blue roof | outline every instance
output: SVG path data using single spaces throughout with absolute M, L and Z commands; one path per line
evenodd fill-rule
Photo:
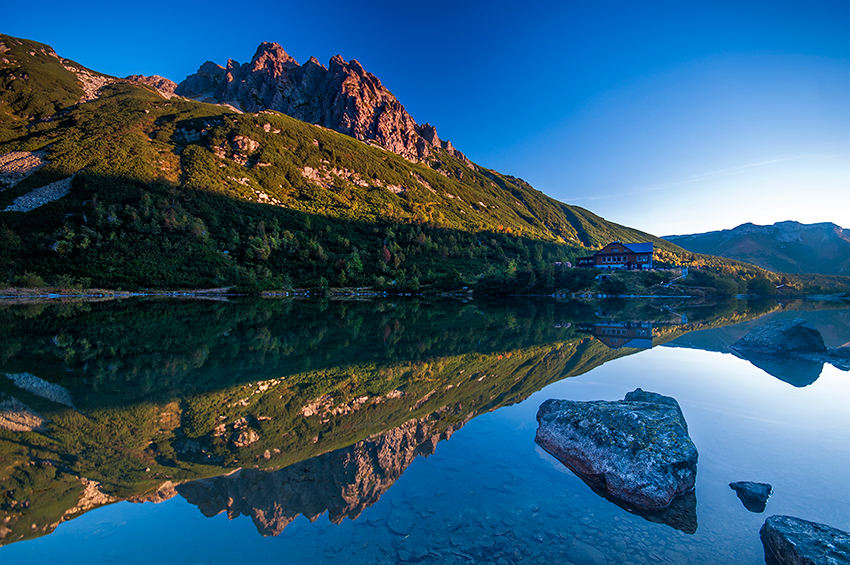
M 636 243 L 622 244 L 628 249 L 635 253 L 653 253 L 653 245 L 652 241 L 647 243 Z

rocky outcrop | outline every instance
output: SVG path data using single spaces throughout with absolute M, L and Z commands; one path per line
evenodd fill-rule
M 77 515 L 101 506 L 118 501 L 120 499 L 102 492 L 100 483 L 96 481 L 84 478 L 80 478 L 84 488 L 76 505 L 65 512 L 63 516 L 63 521 L 67 520 Z
M 766 520 L 760 531 L 760 535 L 765 551 L 765 562 L 769 565 L 829 565 L 850 564 L 850 533 L 822 524 L 808 521 L 793 517 L 773 515 Z
M 537 415 L 539 426 L 535 441 L 575 472 L 586 482 L 611 497 L 639 510 L 655 510 L 667 507 L 676 496 L 694 489 L 698 456 L 697 450 L 688 435 L 686 422 L 675 399 L 637 389 L 620 401 L 595 401 L 585 402 L 549 399 L 542 404 Z
M 793 320 L 783 320 L 772 322 L 754 329 L 732 345 L 733 348 L 761 353 L 777 353 L 786 355 L 812 353 L 825 353 L 827 349 L 821 335 L 817 329 L 805 320 L 798 318 Z
M 8 206 L 1 211 L 5 212 L 29 212 L 39 207 L 59 199 L 67 195 L 71 191 L 74 175 L 35 189 L 23 195 L 18 197 Z
M 171 98 L 174 94 L 177 84 L 169 79 L 156 75 L 147 76 L 143 75 L 131 75 L 126 77 L 126 80 L 149 86 L 155 89 L 165 98 Z
M 231 59 L 224 68 L 210 61 L 203 64 L 196 73 L 179 84 L 174 92 L 179 95 L 210 102 L 231 104 L 248 112 L 275 110 L 307 122 L 320 125 L 364 141 L 373 142 L 412 161 L 426 160 L 436 148 L 442 148 L 472 167 L 471 162 L 448 142 L 441 142 L 434 127 L 428 124 L 418 125 L 392 93 L 384 87 L 379 79 L 367 71 L 355 60 L 347 62 L 339 55 L 334 56 L 326 68 L 313 57 L 301 66 L 276 43 L 263 42 L 258 48 L 250 63 L 241 64 Z
M 81 103 L 97 99 L 100 95 L 100 90 L 104 87 L 113 84 L 119 80 L 113 77 L 95 72 L 85 68 L 70 60 L 60 58 L 63 67 L 75 75 L 84 93 L 79 102 Z
M 3 154 L 0 154 L 0 191 L 14 186 L 42 167 L 47 164 L 46 155 L 46 151 L 42 151 L 33 152 L 25 151 L 15 151 Z
M 394 483 L 417 456 L 433 454 L 438 442 L 449 438 L 466 420 L 441 431 L 437 429 L 438 420 L 412 420 L 399 427 L 344 448 L 309 459 L 277 471 L 270 472 L 257 469 L 242 469 L 229 475 L 177 485 L 177 491 L 209 518 L 225 510 L 231 520 L 241 515 L 250 516 L 258 531 L 265 536 L 279 535 L 300 513 L 313 522 L 326 511 L 332 523 L 340 523 L 345 517 L 356 519 L 365 508 L 374 504 Z
M 5 397 L 0 394 L 0 429 L 15 432 L 45 431 L 45 424 L 49 421 L 37 413 L 14 397 Z
M 28 373 L 18 373 L 14 374 L 6 374 L 6 377 L 13 382 L 16 386 L 29 392 L 35 395 L 69 407 L 74 408 L 73 400 L 69 391 L 60 385 L 52 383 Z
M 752 512 L 759 513 L 764 512 L 767 501 L 772 491 L 772 486 L 769 484 L 744 481 L 740 482 L 729 483 L 730 488 L 734 490 L 746 509 Z
M 828 362 L 841 370 L 850 371 L 850 345 L 845 345 L 834 349 L 828 349 L 827 354 Z
M 170 481 L 166 481 L 155 490 L 141 495 L 129 497 L 127 500 L 134 503 L 145 503 L 149 502 L 157 504 L 169 500 L 177 495 L 176 485 Z

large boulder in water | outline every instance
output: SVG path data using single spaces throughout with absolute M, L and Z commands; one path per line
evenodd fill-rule
M 765 551 L 765 562 L 770 565 L 827 565 L 850 564 L 850 533 L 822 524 L 808 521 L 793 517 L 776 515 L 768 517 L 761 529 L 760 533 Z
M 535 441 L 575 472 L 586 482 L 610 497 L 640 510 L 653 510 L 667 507 L 675 496 L 694 488 L 698 453 L 689 436 L 682 412 L 675 399 L 637 389 L 620 401 L 592 401 L 586 402 L 550 399 L 542 404 L 537 415 L 539 426 Z
M 827 349 L 820 332 L 805 320 L 799 319 L 775 321 L 754 329 L 733 344 L 732 347 L 739 350 L 767 353 L 776 353 L 794 355 L 813 353 L 826 353 Z

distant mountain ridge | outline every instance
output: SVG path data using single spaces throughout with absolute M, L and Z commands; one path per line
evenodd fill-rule
M 196 73 L 188 77 L 177 86 L 175 94 L 207 102 L 226 103 L 247 112 L 275 110 L 306 122 L 329 128 L 364 141 L 372 141 L 414 162 L 426 161 L 436 148 L 442 148 L 472 167 L 470 162 L 447 141 L 440 141 L 434 126 L 417 124 L 403 106 L 376 76 L 364 70 L 357 60 L 346 62 L 339 54 L 333 57 L 326 68 L 313 56 L 302 66 L 277 43 L 263 41 L 249 63 L 240 64 L 231 58 L 225 68 L 211 61 L 205 62 Z
M 850 275 L 850 231 L 832 223 L 803 224 L 795 221 L 785 221 L 770 225 L 743 224 L 732 229 L 715 231 L 698 234 L 666 236 L 662 238 L 693 252 L 710 254 L 752 263 L 775 272 L 798 273 L 811 273 L 831 275 Z

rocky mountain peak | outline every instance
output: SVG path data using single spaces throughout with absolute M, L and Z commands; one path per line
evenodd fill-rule
M 289 55 L 285 51 L 279 44 L 271 42 L 263 42 L 258 48 L 251 62 L 251 66 L 254 70 L 265 69 L 278 76 L 284 67 L 298 66 L 298 63 Z
M 433 126 L 427 124 L 419 126 L 396 98 L 383 85 L 378 77 L 366 71 L 357 60 L 346 61 L 341 55 L 332 56 L 327 69 L 313 56 L 301 67 L 278 43 L 264 42 L 258 48 L 251 62 L 241 65 L 231 58 L 225 68 L 210 62 L 204 63 L 199 70 L 178 85 L 175 92 L 179 95 L 204 101 L 233 104 L 248 112 L 275 110 L 307 122 L 329 128 L 363 141 L 371 141 L 414 162 L 428 161 L 435 149 L 443 149 L 473 167 L 472 163 L 449 143 L 440 141 Z
M 177 84 L 169 79 L 156 75 L 147 76 L 141 75 L 131 75 L 126 77 L 126 80 L 146 85 L 154 88 L 161 93 L 164 97 L 169 98 L 174 95 L 174 91 L 177 86 Z

